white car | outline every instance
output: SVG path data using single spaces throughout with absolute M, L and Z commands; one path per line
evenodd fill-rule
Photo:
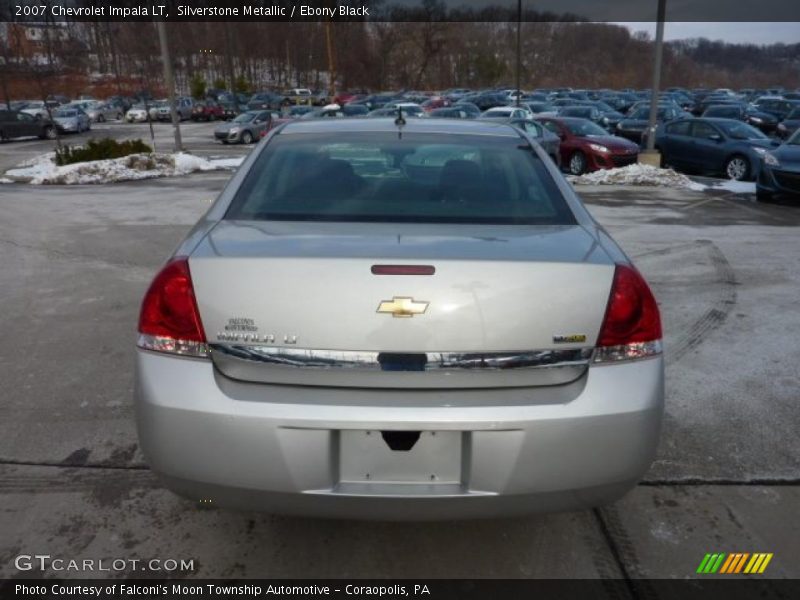
M 128 110 L 125 116 L 125 121 L 129 123 L 144 122 L 148 121 L 148 112 L 143 104 L 136 104 Z
M 31 102 L 26 102 L 25 107 L 20 111 L 33 116 L 36 118 L 48 118 L 48 112 L 45 103 L 42 101 L 29 101 Z M 56 111 L 55 106 L 51 111 Z
M 508 106 L 491 108 L 483 112 L 480 117 L 482 119 L 499 119 L 503 120 L 516 119 L 531 119 L 534 117 L 533 113 L 524 107 Z

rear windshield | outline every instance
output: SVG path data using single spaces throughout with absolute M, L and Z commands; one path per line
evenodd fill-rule
M 521 138 L 460 135 L 403 134 L 401 139 L 395 133 L 278 134 L 261 152 L 231 204 L 225 218 L 240 220 L 522 224 L 575 224 L 574 217 L 548 171 L 531 149 L 521 143 Z

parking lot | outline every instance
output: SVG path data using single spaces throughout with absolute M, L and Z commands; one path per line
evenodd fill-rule
M 602 509 L 508 520 L 406 524 L 309 520 L 209 509 L 166 493 L 150 473 L 137 447 L 132 402 L 134 339 L 139 300 L 156 269 L 224 185 L 230 173 L 218 172 L 168 179 L 95 186 L 30 186 L 12 183 L 0 187 L 0 326 L 5 342 L 0 349 L 0 531 L 0 576 L 15 577 L 14 556 L 40 552 L 62 557 L 194 559 L 194 570 L 177 577 L 548 577 L 682 578 L 692 576 L 706 552 L 772 552 L 767 577 L 800 577 L 796 556 L 800 550 L 800 441 L 797 434 L 799 323 L 796 317 L 800 266 L 799 207 L 757 204 L 752 196 L 723 190 L 697 191 L 610 186 L 578 188 L 591 211 L 631 256 L 652 285 L 663 313 L 667 367 L 666 416 L 658 458 L 644 481 L 622 501 Z M 212 124 L 182 124 L 185 146 L 201 156 L 243 156 L 250 148 L 219 145 L 211 140 Z M 47 150 L 53 142 L 25 141 L 0 146 L 0 171 Z M 76 143 L 90 136 L 149 137 L 147 124 L 107 123 L 69 141 Z M 158 150 L 171 148 L 171 125 L 156 124 Z M 631 585 L 631 597 L 647 596 L 647 590 Z
M 152 123 L 155 136 L 155 145 L 152 141 L 148 123 L 128 123 L 116 121 L 92 124 L 91 130 L 80 134 L 70 134 L 62 135 L 62 143 L 69 145 L 80 145 L 91 139 L 110 137 L 118 140 L 141 139 L 149 145 L 154 146 L 157 152 L 173 152 L 174 137 L 172 123 L 158 122 Z M 182 144 L 194 154 L 205 157 L 230 156 L 245 156 L 251 147 L 242 145 L 223 145 L 213 139 L 213 131 L 218 122 L 199 122 L 185 121 L 181 123 Z M 26 139 L 11 142 L 0 147 L 0 173 L 27 160 L 53 150 L 53 142 L 48 140 Z

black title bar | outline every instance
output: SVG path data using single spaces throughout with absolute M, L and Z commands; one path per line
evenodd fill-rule
M 171 22 L 202 21 L 280 22 L 305 21 L 387 21 L 412 22 L 441 21 L 464 22 L 491 21 L 496 22 L 525 21 L 651 22 L 656 20 L 658 0 L 521 0 L 438 0 L 71 0 L 0 0 L 0 21 L 148 21 L 159 18 Z M 797 22 L 800 32 L 800 0 L 666 0 L 666 21 L 689 22 Z

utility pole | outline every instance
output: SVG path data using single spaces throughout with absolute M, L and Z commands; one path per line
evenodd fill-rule
M 335 60 L 333 46 L 333 39 L 332 26 L 330 20 L 326 20 L 325 23 L 326 43 L 328 63 L 329 85 L 329 91 L 330 101 L 333 102 L 336 95 L 336 79 Z
M 522 0 L 518 0 L 517 22 L 516 41 L 516 106 L 519 108 L 521 100 L 521 35 L 522 9 Z
M 181 152 L 183 148 L 180 129 L 180 120 L 177 112 L 173 68 L 171 61 L 168 43 L 166 27 L 164 20 L 160 17 L 156 22 L 164 72 L 164 76 L 169 97 L 171 116 L 174 132 L 174 152 Z
M 664 24 L 665 20 L 666 0 L 658 0 L 656 37 L 655 42 L 654 55 L 653 78 L 650 102 L 650 108 L 647 132 L 647 140 L 646 153 L 650 154 L 651 156 L 655 154 L 655 137 L 661 75 L 663 50 Z
M 239 103 L 236 88 L 236 80 L 233 59 L 233 55 L 234 51 L 233 46 L 233 40 L 230 29 L 230 22 L 224 22 L 224 27 L 226 47 L 226 68 L 230 84 L 230 90 L 233 97 L 234 108 L 236 113 L 239 114 Z

